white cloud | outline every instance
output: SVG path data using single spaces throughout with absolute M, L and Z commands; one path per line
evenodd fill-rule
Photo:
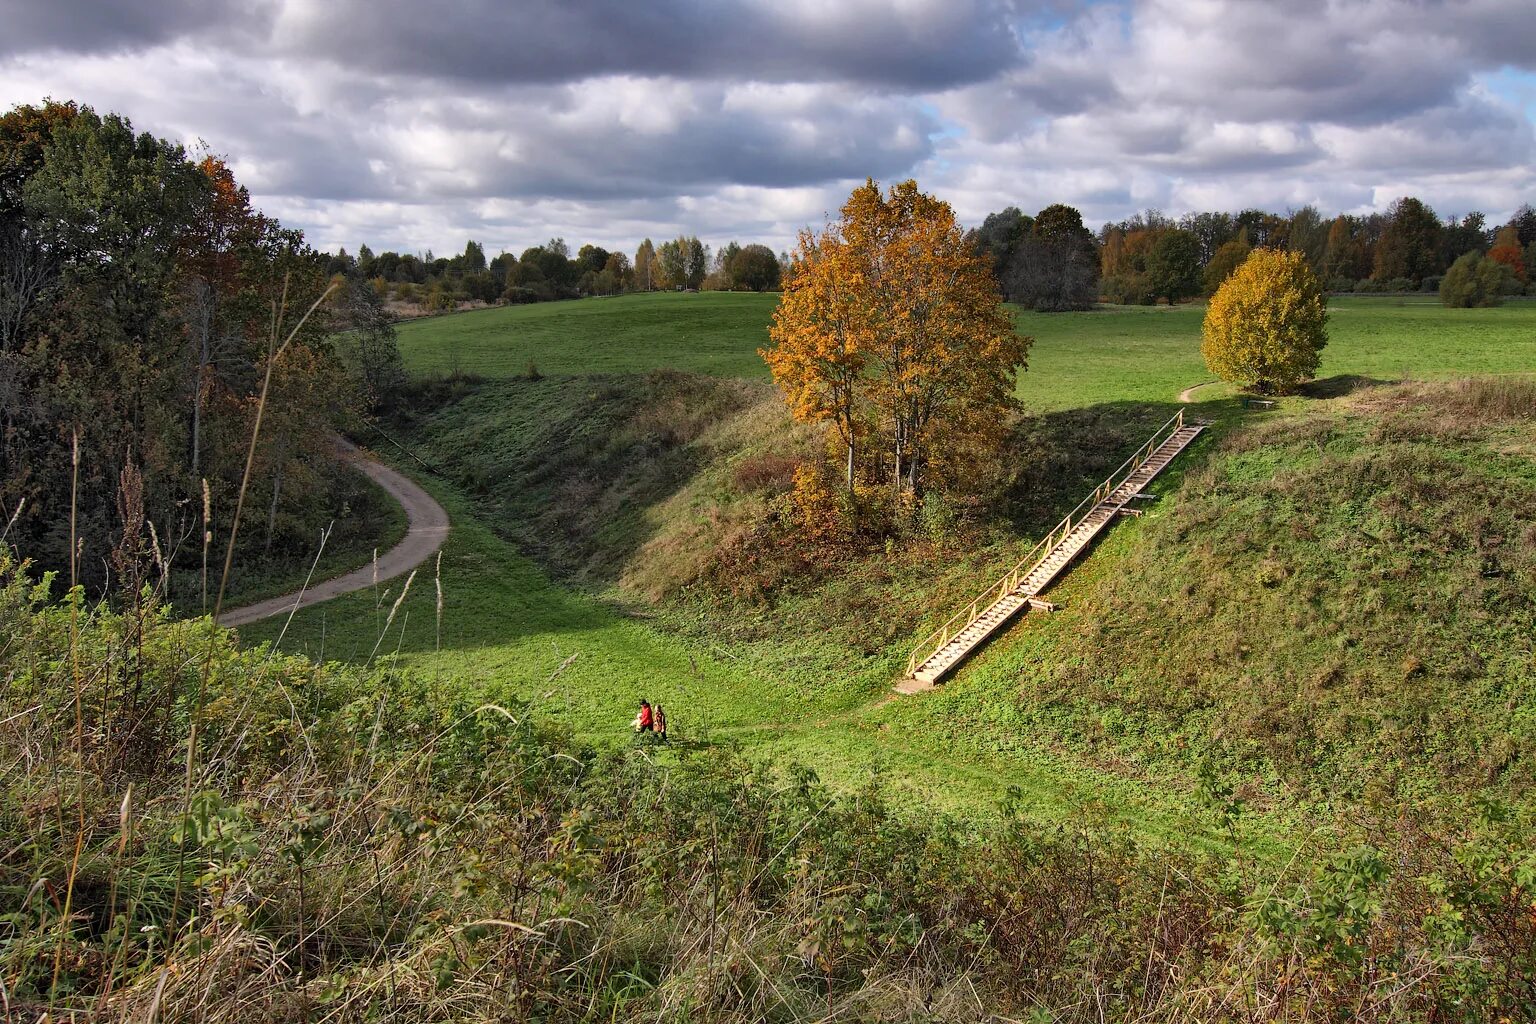
M 1523 0 L 1144 0 L 1076 7 L 1052 0 L 796 0 L 775 4 L 670 0 L 666 8 L 605 0 L 510 5 L 468 0 L 400 18 L 392 0 L 363 7 L 343 0 L 242 0 L 213 17 L 207 4 L 179 10 L 137 0 L 71 34 L 72 0 L 56 0 L 47 13 L 19 19 L 0 48 L 0 104 L 68 97 L 130 115 L 139 127 L 225 153 L 259 205 L 325 246 L 458 250 L 467 236 L 514 251 L 556 235 L 631 251 L 640 237 L 695 232 L 712 241 L 761 240 L 781 249 L 804 224 L 819 224 L 867 174 L 887 181 L 913 173 L 971 223 L 1008 204 L 1033 211 L 1058 200 L 1079 206 L 1090 224 L 1156 205 L 1167 212 L 1316 203 L 1326 211 L 1376 209 L 1414 193 L 1446 213 L 1480 207 L 1498 218 L 1536 195 L 1536 132 L 1518 99 L 1536 61 L 1536 23 Z

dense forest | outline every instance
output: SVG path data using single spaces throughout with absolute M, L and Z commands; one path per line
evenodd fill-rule
M 131 585 L 151 559 L 165 566 L 204 562 L 210 546 L 220 559 L 243 479 L 247 480 L 245 544 L 272 556 L 312 548 L 318 533 L 343 506 L 369 500 L 348 474 L 333 480 L 332 433 L 382 398 L 400 375 L 393 331 L 372 288 L 327 273 L 327 258 L 307 245 L 302 234 L 260 214 L 223 161 L 134 130 L 126 118 L 51 100 L 40 106 L 18 106 L 0 118 L 0 502 L 7 541 L 39 562 L 96 589 L 113 577 Z M 256 417 L 263 416 L 262 439 L 245 466 Z

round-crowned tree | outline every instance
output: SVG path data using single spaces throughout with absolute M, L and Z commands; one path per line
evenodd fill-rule
M 1316 373 L 1326 341 L 1326 305 L 1321 286 L 1302 254 L 1258 248 L 1227 278 L 1210 301 L 1203 325 L 1202 353 L 1209 371 L 1222 379 L 1263 394 L 1287 394 Z

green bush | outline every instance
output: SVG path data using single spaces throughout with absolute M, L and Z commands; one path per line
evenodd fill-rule
M 1439 293 L 1442 304 L 1454 308 L 1490 307 L 1501 305 L 1506 294 L 1514 293 L 1518 287 L 1518 282 L 1510 268 L 1501 262 L 1488 259 L 1479 251 L 1473 251 L 1465 254 L 1455 261 L 1440 283 Z
M 0 718 L 0 974 L 7 1013 L 25 1018 L 226 1022 L 371 1021 L 853 1021 L 1027 1019 L 1060 1021 L 1485 1021 L 1527 1019 L 1536 1007 L 1536 929 L 1528 907 L 1536 881 L 1527 814 L 1487 801 L 1440 823 L 1398 807 L 1310 832 L 1306 847 L 1270 866 L 1244 849 L 1244 803 L 1228 780 L 1212 775 L 1202 787 L 1207 811 L 1238 843 L 1237 859 L 1141 847 L 1109 826 L 1032 826 L 1011 797 L 993 820 L 963 828 L 917 813 L 875 781 L 853 793 L 832 793 L 810 770 L 747 759 L 723 748 L 640 748 L 600 756 L 537 722 L 523 704 L 487 705 L 458 680 L 424 680 L 388 670 L 362 675 L 238 648 L 232 635 L 166 619 L 49 603 L 10 561 L 0 561 L 0 621 L 27 643 L 0 646 L 6 700 L 26 713 Z M 122 654 L 138 686 L 182 709 L 142 770 L 130 774 L 75 718 L 76 693 L 95 709 Z M 200 655 L 211 638 L 220 683 L 208 689 L 195 789 L 186 788 L 180 759 L 200 688 Z M 1264 1018 L 1247 1012 L 1252 992 L 1265 992 Z

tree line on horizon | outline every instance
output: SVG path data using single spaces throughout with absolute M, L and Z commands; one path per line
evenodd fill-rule
M 988 258 L 1005 300 L 1041 311 L 1085 309 L 1100 301 L 1127 304 L 1173 303 L 1213 294 L 1253 250 L 1263 248 L 1299 253 L 1328 291 L 1337 293 L 1436 292 L 1457 264 L 1470 271 L 1486 256 L 1486 298 L 1528 291 L 1536 279 L 1536 209 L 1524 204 L 1504 225 L 1490 225 L 1481 211 L 1442 219 L 1427 204 L 1414 197 L 1402 197 L 1385 212 L 1360 216 L 1341 213 L 1328 221 L 1311 205 L 1280 215 L 1256 209 L 1191 213 L 1174 220 L 1152 209 L 1090 232 L 1076 209 L 1056 203 L 1031 218 L 1014 206 L 988 216 L 971 235 L 978 252 Z M 1458 293 L 1448 304 L 1471 305 Z
M 1212 294 L 1255 248 L 1300 252 L 1325 289 L 1334 293 L 1435 292 L 1459 259 L 1469 274 L 1483 257 L 1490 260 L 1478 298 L 1525 292 L 1536 286 L 1536 209 L 1523 204 L 1507 223 L 1492 226 L 1481 212 L 1443 218 L 1418 198 L 1402 197 L 1385 212 L 1326 218 L 1312 205 L 1279 214 L 1252 208 L 1237 212 L 1207 211 L 1171 218 L 1153 208 L 1091 231 L 1075 207 L 1053 203 L 1031 216 L 1012 206 L 991 214 L 966 236 L 988 263 L 1004 300 L 1038 311 L 1082 310 L 1102 301 L 1120 304 L 1176 303 Z M 463 252 L 451 257 L 373 251 L 364 243 L 354 257 L 343 249 L 330 257 L 329 270 L 368 279 L 380 298 L 419 305 L 428 312 L 452 311 L 462 302 L 523 303 L 635 292 L 680 290 L 777 291 L 790 259 L 765 245 L 730 242 L 715 251 L 692 234 L 659 243 L 645 238 L 632 257 L 588 243 L 573 254 L 563 238 L 488 259 L 480 242 L 469 240 Z
M 565 239 L 557 237 L 516 254 L 504 251 L 487 260 L 482 243 L 469 239 L 463 252 L 450 257 L 434 257 L 430 250 L 421 256 L 390 251 L 375 253 L 364 243 L 353 256 L 342 249 L 328 259 L 329 272 L 367 280 L 380 299 L 418 305 L 428 312 L 450 311 L 463 302 L 518 304 L 647 291 L 698 290 L 765 292 L 778 289 L 784 258 L 765 245 L 732 241 L 715 250 L 692 234 L 657 243 L 646 237 L 632 257 L 592 244 L 583 244 L 573 256 Z

